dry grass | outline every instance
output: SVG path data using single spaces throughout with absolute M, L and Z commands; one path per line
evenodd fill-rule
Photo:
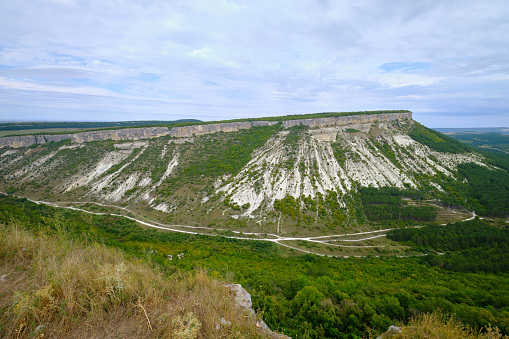
M 220 282 L 213 280 L 201 271 L 190 274 L 180 273 L 169 276 L 141 260 L 127 259 L 120 251 L 97 244 L 84 245 L 64 236 L 52 236 L 27 232 L 20 227 L 0 226 L 0 337 L 17 338 L 195 338 L 251 338 L 261 337 L 254 322 L 245 311 L 234 304 L 232 293 Z M 232 325 L 222 325 L 217 329 L 222 316 Z
M 411 320 L 409 324 L 402 327 L 400 333 L 393 334 L 387 333 L 380 338 L 405 339 L 438 339 L 436 338 L 445 339 L 505 339 L 509 338 L 508 336 L 504 336 L 499 332 L 498 328 L 487 327 L 477 331 L 471 329 L 459 321 L 453 316 L 447 316 L 440 313 L 434 313 L 430 314 L 425 314 Z

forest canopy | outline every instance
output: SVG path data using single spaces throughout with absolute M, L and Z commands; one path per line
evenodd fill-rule
M 161 232 L 143 229 L 133 221 L 116 216 L 89 215 L 78 211 L 58 209 L 3 195 L 0 199 L 0 222 L 6 225 L 16 224 L 40 232 L 66 233 L 77 241 L 98 242 L 122 249 L 127 255 L 147 260 L 169 272 L 188 271 L 198 267 L 209 271 L 212 276 L 229 277 L 247 289 L 253 298 L 253 306 L 271 328 L 296 338 L 306 333 L 309 338 L 347 338 L 366 337 L 371 330 L 379 334 L 398 321 L 409 321 L 413 316 L 434 311 L 438 308 L 471 326 L 497 325 L 505 334 L 509 333 L 509 275 L 506 269 L 495 274 L 488 271 L 453 271 L 426 261 L 431 256 L 407 258 L 388 257 L 342 258 L 318 257 L 314 255 L 287 256 L 273 243 Z M 470 227 L 476 240 L 467 246 L 495 247 L 495 243 L 504 244 L 506 231 L 495 230 L 485 239 L 477 236 L 476 227 L 488 227 L 475 220 L 475 223 L 459 223 L 442 229 Z M 182 260 L 167 260 L 168 254 L 186 253 Z M 459 237 L 457 246 L 452 246 L 450 251 L 464 248 Z M 435 245 L 440 249 L 449 246 L 445 240 Z M 444 233 L 443 238 L 458 236 L 459 232 L 450 234 Z M 486 260 L 500 259 L 492 256 Z

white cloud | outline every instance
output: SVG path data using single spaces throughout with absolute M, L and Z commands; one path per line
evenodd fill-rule
M 385 108 L 410 109 L 427 114 L 449 113 L 471 115 L 471 106 L 479 110 L 478 118 L 483 119 L 483 105 L 503 119 L 509 109 L 505 88 L 509 88 L 509 60 L 507 50 L 509 43 L 509 4 L 505 1 L 404 1 L 360 0 L 355 2 L 306 0 L 294 1 L 248 1 L 234 0 L 212 1 L 113 0 L 65 1 L 35 0 L 23 3 L 4 1 L 0 5 L 0 120 L 15 109 L 21 115 L 36 111 L 53 102 L 55 115 L 65 110 L 68 118 L 80 120 L 82 112 L 100 112 L 102 119 L 121 119 L 122 110 L 131 118 L 135 111 L 143 119 L 160 119 L 161 112 L 199 116 L 204 120 L 214 119 L 343 110 L 359 110 Z M 145 99 L 153 106 L 147 111 L 142 103 Z M 53 100 L 44 101 L 42 92 L 48 94 Z M 443 98 L 463 98 L 460 102 Z

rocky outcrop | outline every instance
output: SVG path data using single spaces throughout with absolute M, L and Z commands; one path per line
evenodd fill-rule
M 20 136 L 6 137 L 0 138 L 0 147 L 13 147 L 11 148 L 27 147 L 37 143 L 37 139 L 35 136 L 31 135 L 26 135 L 28 136 Z
M 253 316 L 255 316 L 255 312 L 252 308 L 252 303 L 250 294 L 239 284 L 226 284 L 225 287 L 229 288 L 235 295 L 235 300 L 236 304 L 243 308 Z M 274 332 L 265 324 L 263 320 L 256 320 L 256 325 L 260 331 L 271 338 L 282 339 L 291 339 L 291 337 L 281 334 Z
M 401 333 L 402 332 L 400 327 L 397 327 L 393 325 L 391 325 L 387 331 L 377 338 L 378 339 L 384 339 L 391 338 Z
M 235 132 L 244 129 L 251 129 L 251 122 L 233 122 L 231 123 L 220 123 L 216 124 L 196 125 L 177 127 L 172 128 L 169 132 L 169 135 L 173 137 L 189 137 L 215 133 L 220 132 Z
M 237 122 L 194 125 L 169 128 L 163 127 L 129 128 L 114 130 L 104 130 L 84 132 L 70 134 L 48 135 L 34 135 L 6 137 L 0 138 L 0 147 L 10 147 L 14 148 L 25 147 L 35 144 L 42 144 L 48 142 L 57 142 L 69 139 L 74 143 L 83 143 L 92 141 L 111 140 L 135 140 L 155 138 L 168 135 L 178 138 L 187 138 L 220 132 L 235 132 L 257 126 L 271 126 L 280 122 L 278 121 L 247 121 L 243 122 Z M 357 115 L 323 118 L 292 120 L 282 121 L 284 129 L 299 125 L 304 125 L 313 128 L 320 128 L 332 126 L 339 126 L 372 123 L 376 121 L 387 122 L 401 120 L 412 120 L 412 112 L 404 113 L 390 113 Z
M 145 128 L 133 128 L 114 130 L 105 130 L 85 132 L 77 133 L 72 135 L 72 142 L 80 143 L 93 141 L 108 140 L 138 140 L 143 139 L 154 138 L 167 135 L 169 134 L 169 129 L 166 127 L 149 127 Z
M 271 126 L 275 125 L 279 123 L 279 121 L 252 121 L 251 123 L 253 127 L 262 126 Z
M 46 141 L 44 137 L 45 136 L 39 135 L 34 136 L 36 137 L 36 141 L 38 144 L 42 144 L 46 143 Z
M 320 128 L 332 126 L 341 126 L 353 124 L 361 124 L 372 123 L 376 121 L 387 122 L 402 120 L 412 120 L 412 112 L 406 112 L 404 113 L 393 113 L 371 114 L 344 116 L 321 118 L 293 120 L 283 121 L 283 127 L 288 128 L 299 125 L 304 125 L 313 128 Z
M 45 135 L 43 136 L 47 142 L 59 142 L 63 140 L 72 139 L 72 134 L 62 134 L 58 135 Z

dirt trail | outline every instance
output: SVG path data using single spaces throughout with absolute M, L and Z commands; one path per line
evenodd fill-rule
M 146 221 L 133 217 L 121 214 L 101 212 L 94 212 L 72 206 L 64 206 L 57 203 L 27 198 L 26 199 L 37 204 L 43 204 L 54 207 L 68 209 L 95 215 L 108 215 L 122 217 L 126 218 L 148 227 L 169 231 L 188 234 L 193 234 L 211 236 L 221 236 L 227 238 L 257 241 L 269 241 L 304 253 L 313 254 L 320 256 L 325 256 L 325 254 L 318 253 L 306 250 L 283 243 L 281 241 L 305 241 L 327 245 L 327 246 L 365 248 L 384 247 L 382 246 L 358 245 L 347 245 L 331 244 L 330 241 L 354 242 L 358 242 L 387 236 L 383 234 L 358 239 L 344 239 L 340 240 L 335 238 L 364 235 L 388 232 L 394 229 L 387 229 L 363 232 L 312 237 L 285 237 L 277 234 L 259 233 L 254 233 L 226 230 L 228 229 L 215 229 L 219 231 L 228 231 L 233 233 L 257 237 L 253 238 L 241 236 L 221 235 L 207 233 L 198 231 L 196 230 L 202 229 L 210 230 L 210 228 L 199 226 L 179 225 L 175 224 L 173 225 L 163 224 L 152 220 Z M 124 207 L 93 202 L 86 202 L 95 205 L 120 209 L 135 215 L 137 214 Z M 83 205 L 85 202 L 77 202 L 61 201 L 60 204 L 72 204 Z M 476 217 L 475 212 L 472 212 L 472 217 L 461 221 L 473 220 Z M 350 257 L 346 255 L 327 255 L 335 257 Z M 178 228 L 195 229 L 196 231 L 190 231 L 183 230 Z M 0 194 L 10 195 L 4 192 L 0 192 Z M 363 257 L 356 255 L 352 257 Z M 414 226 L 417 228 L 423 226 Z

